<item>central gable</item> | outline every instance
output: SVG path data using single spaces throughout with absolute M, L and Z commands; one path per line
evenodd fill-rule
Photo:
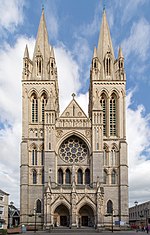
M 80 106 L 79 105 L 74 98 L 74 96 L 72 100 L 67 107 L 61 115 L 60 118 L 72 118 L 70 117 L 75 118 L 87 118 L 86 114 L 84 112 Z

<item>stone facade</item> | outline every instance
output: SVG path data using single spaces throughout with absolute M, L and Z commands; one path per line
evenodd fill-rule
M 22 94 L 22 132 L 21 155 L 21 189 L 20 193 L 21 203 L 20 207 L 21 211 L 21 223 L 30 225 L 34 224 L 35 216 L 37 221 L 38 226 L 66 226 L 75 227 L 86 226 L 101 227 L 109 224 L 111 220 L 111 216 L 105 216 L 113 214 L 117 215 L 114 220 L 128 222 L 128 177 L 125 111 L 126 89 L 126 78 L 124 68 L 124 59 L 121 48 L 119 49 L 118 58 L 115 60 L 111 38 L 105 11 L 103 13 L 102 21 L 98 45 L 94 50 L 90 72 L 89 105 L 89 112 L 88 117 L 83 111 L 76 101 L 74 93 L 72 96 L 72 100 L 61 115 L 59 113 L 59 93 L 57 75 L 57 69 L 53 47 L 49 45 L 46 24 L 43 10 L 40 22 L 32 61 L 29 57 L 28 47 L 26 45 L 23 61 Z

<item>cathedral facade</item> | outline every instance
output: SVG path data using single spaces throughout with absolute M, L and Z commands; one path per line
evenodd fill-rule
M 41 227 L 58 226 L 67 226 L 71 228 L 86 226 L 99 228 L 110 224 L 114 215 L 116 221 L 122 221 L 122 223 L 128 223 L 128 176 L 127 153 L 126 130 L 126 109 L 125 105 L 126 97 L 126 77 L 124 69 L 124 58 L 120 47 L 117 60 L 115 57 L 105 11 L 103 13 L 98 45 L 94 50 L 93 57 L 91 61 L 89 94 L 89 105 L 88 116 L 85 114 L 73 95 L 71 101 L 61 115 L 59 112 L 59 93 L 56 62 L 53 48 L 48 41 L 48 36 L 43 9 L 41 17 L 32 61 L 29 57 L 28 47 L 26 45 L 23 61 L 22 90 L 22 130 L 20 179 L 20 209 L 21 223 L 26 225 L 33 226 L 36 218 L 37 226 Z

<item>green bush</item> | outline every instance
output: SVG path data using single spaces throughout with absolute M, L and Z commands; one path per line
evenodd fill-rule
M 0 229 L 0 234 L 5 235 L 7 234 L 7 229 Z

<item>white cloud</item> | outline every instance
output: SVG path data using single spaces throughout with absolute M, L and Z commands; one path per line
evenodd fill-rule
M 58 23 L 59 21 L 57 13 L 56 6 L 57 5 L 53 4 L 53 0 L 50 5 L 47 5 L 46 10 L 46 15 L 48 16 L 46 21 L 47 23 L 47 28 L 49 32 L 49 35 L 50 39 L 57 39 L 58 35 L 59 27 L 59 23 Z
M 17 206 L 19 206 L 19 177 L 20 155 L 20 148 L 19 148 L 21 140 L 21 91 L 22 69 L 22 64 L 25 45 L 28 44 L 30 49 L 31 47 L 33 51 L 33 46 L 34 40 L 21 37 L 17 41 L 13 48 L 8 44 L 3 45 L 5 46 L 0 51 L 0 104 L 0 121 L 3 125 L 3 127 L 0 131 L 0 148 L 1 152 L 0 157 L 0 170 L 1 168 L 0 177 L 0 188 L 10 194 L 10 200 L 14 201 Z
M 126 1 L 119 0 L 121 1 L 117 1 L 116 3 L 118 6 L 118 3 L 123 10 L 122 18 L 121 22 L 122 20 L 122 24 L 127 23 L 132 19 L 133 16 L 134 18 L 135 13 L 137 16 L 138 8 L 139 8 L 146 3 L 146 0 L 129 0 L 125 2 Z
M 77 94 L 81 86 L 81 84 L 79 80 L 79 67 L 77 63 L 73 58 L 73 56 L 71 52 L 67 50 L 63 44 L 61 44 L 61 45 L 55 48 L 56 64 L 57 62 L 58 74 L 59 90 L 60 104 L 61 112 L 63 111 L 66 106 L 70 102 L 72 93 L 76 93 Z
M 9 1 L 5 0 L 0 0 L 0 30 L 7 30 L 11 32 L 15 31 L 16 27 L 20 24 L 23 23 L 23 8 L 25 5 L 25 1 L 23 0 L 13 0 Z
M 137 55 L 143 62 L 147 57 L 147 53 L 150 49 L 150 36 L 149 38 L 150 32 L 150 25 L 148 21 L 145 19 L 143 18 L 139 20 L 139 22 L 134 23 L 131 29 L 129 37 L 124 40 L 122 44 L 122 46 L 124 49 L 125 56 L 127 57 L 134 53 L 136 57 Z
M 143 105 L 141 105 L 137 106 L 135 110 L 132 109 L 130 105 L 131 105 L 131 101 L 133 97 L 133 92 L 130 92 L 127 97 L 127 136 L 128 148 L 129 170 L 129 197 L 130 205 L 134 206 L 134 201 L 137 200 L 138 202 L 142 202 L 146 200 L 149 200 L 149 195 L 150 191 L 149 187 L 150 171 L 150 159 L 147 158 L 147 156 L 150 156 L 150 117 L 149 115 L 145 116 L 144 113 L 144 109 Z

